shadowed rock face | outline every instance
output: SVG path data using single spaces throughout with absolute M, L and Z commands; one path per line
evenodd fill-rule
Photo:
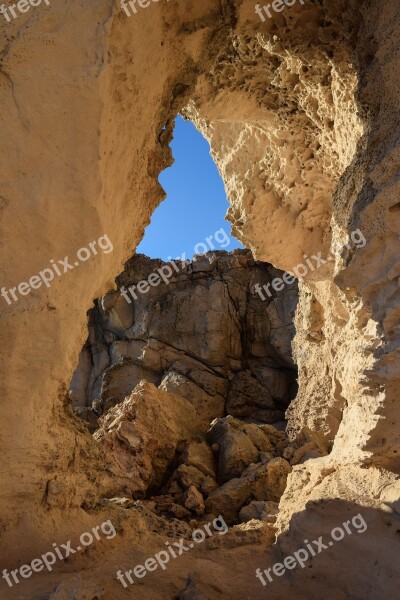
M 95 428 L 96 417 L 128 396 L 142 379 L 190 401 L 206 428 L 214 418 L 230 414 L 239 418 L 267 423 L 283 421 L 285 410 L 296 391 L 296 369 L 292 357 L 291 344 L 294 333 L 293 319 L 297 301 L 297 284 L 291 284 L 278 293 L 270 286 L 261 292 L 265 300 L 256 292 L 255 285 L 266 286 L 281 273 L 269 265 L 254 261 L 250 251 L 236 251 L 231 254 L 220 251 L 195 258 L 191 264 L 175 263 L 175 269 L 165 263 L 139 255 L 130 260 L 117 280 L 117 289 L 98 299 L 89 314 L 89 338 L 81 354 L 78 367 L 72 379 L 70 394 L 76 413 L 87 418 Z M 158 274 L 158 285 L 148 286 L 146 293 L 139 294 L 136 285 L 157 273 L 159 269 L 171 276 L 164 282 Z M 131 293 L 124 297 L 121 293 L 131 288 Z

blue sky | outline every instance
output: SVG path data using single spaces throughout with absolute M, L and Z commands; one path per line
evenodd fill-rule
M 224 218 L 228 205 L 222 180 L 209 153 L 209 144 L 190 122 L 185 122 L 181 117 L 177 117 L 173 140 L 171 145 L 175 163 L 160 175 L 159 180 L 168 196 L 155 211 L 142 241 L 136 251 L 152 258 L 161 258 L 165 260 L 181 256 L 184 251 L 187 258 L 192 258 L 196 244 L 203 242 L 207 245 L 206 238 L 223 228 L 229 238 L 229 243 L 222 233 L 216 236 L 220 243 L 214 241 L 215 249 L 220 249 L 223 244 L 228 252 L 243 245 L 230 235 L 230 225 Z M 198 252 L 204 251 L 200 245 Z

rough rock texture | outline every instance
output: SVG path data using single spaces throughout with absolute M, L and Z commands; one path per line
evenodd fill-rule
M 89 314 L 89 338 L 81 353 L 78 366 L 71 383 L 70 396 L 77 413 L 90 422 L 92 429 L 96 427 L 96 416 L 127 397 L 142 379 L 191 402 L 206 430 L 213 419 L 227 414 L 256 421 L 273 423 L 284 419 L 284 412 L 296 392 L 297 371 L 292 359 L 293 319 L 297 302 L 297 286 L 295 282 L 278 293 L 270 287 L 271 297 L 264 293 L 264 301 L 255 290 L 254 285 L 267 285 L 282 273 L 270 266 L 254 261 L 250 252 L 238 250 L 230 254 L 220 251 L 198 256 L 189 264 L 175 263 L 177 268 L 166 283 L 158 278 L 159 284 L 140 295 L 134 288 L 135 300 L 129 293 L 127 299 L 120 293 L 169 265 L 137 254 L 127 263 L 124 272 L 117 278 L 117 289 L 98 299 Z
M 1 298 L 2 415 L 0 440 L 3 462 L 0 507 L 0 554 L 3 566 L 11 569 L 49 550 L 54 542 L 77 537 L 100 517 L 93 510 L 106 463 L 100 448 L 69 409 L 65 394 L 86 337 L 86 313 L 94 299 L 105 294 L 139 242 L 152 213 L 164 196 L 157 176 L 171 161 L 170 142 L 173 117 L 182 109 L 211 141 L 213 154 L 226 184 L 234 230 L 257 258 L 285 270 L 315 254 L 336 247 L 335 260 L 308 274 L 301 284 L 296 320 L 295 361 L 299 368 L 300 391 L 289 412 L 290 437 L 307 436 L 312 447 L 326 445 L 331 454 L 293 465 L 279 510 L 277 546 L 268 553 L 256 545 L 218 554 L 218 561 L 188 554 L 152 584 L 140 585 L 142 600 L 170 597 L 184 589 L 188 570 L 202 570 L 202 594 L 211 598 L 265 598 L 265 590 L 253 575 L 255 564 L 265 569 L 300 547 L 305 539 L 316 539 L 360 512 L 369 523 L 366 533 L 350 535 L 312 560 L 308 568 L 288 572 L 269 588 L 269 598 L 384 600 L 398 596 L 399 530 L 399 288 L 399 52 L 400 8 L 393 0 L 310 0 L 295 3 L 262 22 L 254 11 L 254 0 L 161 1 L 128 17 L 113 0 L 59 2 L 33 7 L 11 22 L 1 19 L 0 57 L 1 131 L 6 144 L 1 161 L 0 231 L 2 284 L 9 290 L 49 265 L 107 233 L 115 246 L 111 254 L 100 254 L 9 305 Z M 48 597 L 73 568 L 87 570 L 114 600 L 126 597 L 107 558 L 113 552 L 107 547 L 41 578 L 40 574 L 20 583 L 17 593 L 33 600 Z M 140 536 L 127 524 L 125 539 L 121 534 L 117 564 L 130 568 L 162 547 L 134 511 L 129 515 L 141 531 L 140 552 L 131 545 Z M 368 244 L 347 251 L 345 244 L 356 227 L 362 230 Z M 17 594 L 2 581 L 2 597 L 13 600 Z
M 102 507 L 111 501 L 127 508 L 131 508 L 124 496 L 118 500 L 110 497 L 121 495 L 144 499 L 149 507 L 158 514 L 185 520 L 201 517 L 206 512 L 205 518 L 222 514 L 228 525 L 238 522 L 240 509 L 253 499 L 278 502 L 285 490 L 287 477 L 292 468 L 282 454 L 291 447 L 284 433 L 270 425 L 249 424 L 231 417 L 215 419 L 205 434 L 203 425 L 190 401 L 177 395 L 158 389 L 151 383 L 142 381 L 124 401 L 109 409 L 99 420 L 99 427 L 93 435 L 102 448 L 107 462 L 107 471 L 98 481 L 98 493 L 103 496 Z
M 110 410 L 101 420 L 101 426 L 94 436 L 102 445 L 108 458 L 113 459 L 109 468 L 115 476 L 114 483 L 116 489 L 120 489 L 117 477 L 129 477 L 130 485 L 125 487 L 125 493 L 137 494 L 153 487 L 160 487 L 166 477 L 166 473 L 179 449 L 183 451 L 185 444 L 195 436 L 199 426 L 196 422 L 196 411 L 184 400 L 178 396 L 157 390 L 152 384 L 143 382 L 136 388 L 134 393 L 121 404 Z

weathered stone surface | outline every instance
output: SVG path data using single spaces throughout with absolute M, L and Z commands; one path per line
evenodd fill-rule
M 280 457 L 277 457 L 265 464 L 252 465 L 243 472 L 242 478 L 251 480 L 252 484 L 252 491 L 253 497 L 257 500 L 278 502 L 285 490 L 288 476 L 292 469 L 287 461 Z
M 194 485 L 190 485 L 188 489 L 185 494 L 184 503 L 185 507 L 189 510 L 200 516 L 204 513 L 205 506 L 202 494 L 199 491 Z
M 227 433 L 220 439 L 218 467 L 218 480 L 222 483 L 234 478 L 239 477 L 246 467 L 252 463 L 258 462 L 259 458 L 259 452 L 250 439 L 246 434 L 240 431 L 232 431 L 231 433 Z
M 222 514 L 227 523 L 231 523 L 237 521 L 240 509 L 245 505 L 252 493 L 252 482 L 250 478 L 235 478 L 225 483 L 214 491 L 210 493 L 205 502 L 206 512 L 215 515 Z
M 199 386 L 194 383 L 187 377 L 181 373 L 171 370 L 164 375 L 160 385 L 160 389 L 177 394 L 188 400 L 195 408 L 200 419 L 207 425 L 216 416 L 224 416 L 225 400 L 223 396 L 211 396 Z
M 193 466 L 200 470 L 205 475 L 215 479 L 216 472 L 213 454 L 209 446 L 204 442 L 191 442 L 185 449 L 182 455 L 182 460 L 185 464 Z
M 101 445 L 109 460 L 109 470 L 121 481 L 125 481 L 126 488 L 133 493 L 143 493 L 150 487 L 160 486 L 178 450 L 182 451 L 188 440 L 192 439 L 200 427 L 195 411 L 189 403 L 183 399 L 158 389 L 153 384 L 142 382 L 125 401 L 111 409 L 100 419 L 101 427 L 93 436 Z M 200 477 L 205 478 L 200 471 Z
M 199 584 L 194 574 L 190 573 L 188 577 L 187 583 L 185 588 L 179 595 L 177 600 L 209 600 L 211 599 L 202 593 L 201 593 Z
M 94 581 L 85 581 L 85 579 L 79 576 L 72 577 L 62 582 L 51 595 L 49 600 L 92 600 L 96 598 L 99 600 L 105 596 L 106 591 L 102 585 Z
M 226 405 L 226 409 L 227 413 L 239 418 L 251 417 L 257 419 L 259 409 L 275 409 L 275 404 L 268 388 L 264 387 L 255 377 L 253 377 L 250 371 L 240 371 L 234 378 L 231 384 Z
M 241 522 L 246 522 L 252 520 L 252 519 L 264 521 L 270 523 L 275 523 L 278 512 L 278 503 L 270 501 L 260 501 L 254 500 L 249 504 L 241 509 L 239 515 Z
M 249 521 L 231 526 L 225 535 L 220 537 L 214 537 L 206 540 L 207 547 L 211 549 L 221 549 L 225 551 L 231 548 L 237 549 L 242 546 L 251 545 L 254 549 L 254 546 L 269 547 L 274 543 L 275 537 L 275 531 L 272 525 L 255 519 Z
M 289 303 L 294 311 L 297 293 L 292 285 L 273 298 L 274 308 L 271 318 L 266 309 L 268 304 L 253 289 L 253 282 L 271 279 L 278 272 L 268 265 L 255 262 L 249 251 L 236 251 L 231 255 L 218 250 L 185 265 L 179 263 L 179 275 L 150 289 L 145 295 L 137 292 L 135 302 L 131 297 L 131 304 L 117 292 L 110 293 L 98 300 L 89 317 L 89 338 L 82 351 L 77 370 L 73 377 L 70 395 L 76 406 L 96 407 L 105 410 L 123 400 L 141 380 L 150 381 L 162 389 L 187 399 L 195 408 L 205 427 L 216 417 L 223 417 L 226 413 L 267 423 L 283 419 L 282 407 L 289 403 L 289 390 L 295 379 L 290 344 L 293 334 L 291 318 L 283 306 Z M 168 264 L 137 255 L 125 264 L 125 270 L 117 280 L 117 287 L 126 289 Z M 285 350 L 281 342 L 274 346 L 270 318 L 286 339 Z M 242 331 L 246 331 L 246 344 L 243 343 Z
M 205 498 L 206 497 L 211 493 L 211 492 L 215 490 L 218 486 L 217 482 L 212 478 L 207 476 L 202 482 L 200 486 L 200 490 Z
M 186 489 L 193 485 L 197 487 L 200 487 L 205 478 L 204 473 L 197 468 L 191 465 L 182 464 L 178 467 L 173 476 L 173 479 L 177 481 L 183 489 Z
M 231 416 L 214 420 L 206 434 L 206 439 L 210 445 L 217 444 L 218 448 L 223 438 L 226 434 L 239 431 L 245 433 L 259 451 L 267 452 L 272 450 L 274 445 L 282 441 L 287 439 L 284 433 L 277 430 L 273 427 L 266 425 L 260 426 L 253 424 L 249 424 L 239 420 Z M 268 436 L 271 436 L 271 442 Z
M 66 540 L 87 528 L 88 509 L 95 504 L 107 468 L 101 450 L 65 406 L 65 392 L 86 336 L 86 314 L 94 299 L 107 293 L 125 261 L 132 255 L 155 208 L 165 196 L 157 177 L 171 162 L 170 143 L 173 117 L 182 110 L 208 138 L 230 202 L 229 217 L 235 232 L 257 258 L 289 270 L 313 256 L 335 250 L 330 262 L 308 273 L 300 286 L 294 358 L 299 368 L 300 392 L 288 412 L 291 442 L 307 428 L 325 440 L 329 454 L 294 466 L 280 509 L 278 546 L 285 555 L 297 550 L 304 540 L 325 535 L 360 510 L 370 519 L 367 532 L 344 537 L 339 546 L 320 554 L 311 569 L 297 569 L 271 586 L 271 600 L 289 597 L 343 600 L 351 596 L 365 600 L 398 597 L 397 513 L 384 491 L 396 484 L 399 451 L 398 286 L 399 227 L 398 138 L 399 6 L 392 0 L 369 1 L 309 0 L 288 5 L 263 21 L 256 15 L 253 2 L 159 2 L 127 18 L 119 4 L 108 1 L 78 3 L 61 1 L 19 15 L 10 23 L 2 18 L 1 131 L 7 146 L 2 157 L 1 225 L 2 286 L 15 289 L 54 260 L 70 255 L 107 232 L 114 245 L 113 253 L 100 254 L 10 304 L 2 296 L 1 343 L 2 452 L 1 553 L 12 568 L 46 552 L 58 535 Z M 252 574 L 254 546 L 234 564 L 240 572 L 232 585 L 232 558 L 221 555 L 210 576 L 202 581 L 207 591 L 227 598 L 264 597 L 266 592 Z M 75 399 L 82 407 L 100 399 L 103 373 L 111 364 L 108 348 L 126 322 L 112 318 L 113 331 L 104 332 L 104 343 L 90 345 L 96 369 L 87 359 Z M 247 338 L 252 355 L 267 360 L 273 344 L 281 351 L 286 345 L 269 305 L 269 325 L 263 317 L 265 305 L 250 311 L 251 324 L 260 325 L 263 335 Z M 64 486 L 58 505 L 50 509 L 43 500 L 48 483 L 58 475 Z M 176 585 L 154 577 L 150 598 L 175 595 Z M 34 580 L 38 597 L 49 596 L 55 574 L 42 574 Z M 147 340 L 146 368 L 175 354 L 170 347 L 158 355 Z M 355 228 L 363 230 L 367 244 L 345 248 Z M 251 367 L 229 359 L 233 373 Z M 114 588 L 107 594 L 116 600 L 125 590 Z M 135 335 L 146 335 L 144 325 Z M 161 547 L 155 542 L 150 555 Z

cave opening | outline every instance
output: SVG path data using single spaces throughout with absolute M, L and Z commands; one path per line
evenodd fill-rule
M 160 181 L 168 196 L 155 212 L 139 247 L 115 281 L 115 288 L 96 300 L 88 313 L 88 337 L 71 381 L 69 395 L 75 415 L 83 420 L 111 462 L 112 477 L 103 493 L 104 497 L 124 495 L 155 501 L 160 514 L 185 519 L 199 517 L 206 511 L 220 510 L 218 494 L 237 480 L 248 488 L 241 505 L 225 511 L 229 522 L 247 521 L 250 515 L 267 510 L 270 519 L 274 520 L 290 467 L 283 454 L 290 444 L 285 433 L 285 412 L 297 393 L 297 372 L 291 346 L 295 331 L 293 322 L 298 299 L 297 280 L 278 291 L 270 285 L 283 273 L 271 265 L 254 259 L 252 252 L 230 235 L 224 216 L 228 205 L 222 179 L 210 155 L 210 145 L 191 123 L 178 115 L 172 149 L 176 165 L 161 174 Z M 255 483 L 261 476 L 254 467 L 280 481 L 270 493 Z M 251 505 L 240 517 L 239 510 Z M 197 218 L 199 204 L 201 217 Z
M 1 206 L 4 283 L 25 282 L 53 256 L 59 258 L 107 232 L 116 248 L 5 309 L 3 340 L 3 467 L 1 543 L 6 568 L 19 566 L 24 580 L 32 559 L 70 539 L 76 549 L 78 536 L 103 520 L 111 519 L 119 533 L 114 543 L 91 548 L 18 585 L 21 595 L 57 598 L 82 595 L 121 598 L 127 594 L 115 580 L 115 569 L 133 567 L 165 546 L 163 537 L 188 537 L 205 514 L 221 513 L 231 524 L 259 518 L 265 524 L 256 540 L 253 531 L 233 527 L 213 554 L 207 545 L 138 582 L 142 599 L 173 597 L 189 572 L 199 576 L 179 597 L 262 598 L 266 592 L 254 575 L 255 567 L 277 567 L 277 577 L 269 591 L 274 598 L 327 596 L 396 597 L 396 538 L 398 417 L 395 410 L 399 387 L 396 351 L 396 290 L 398 213 L 392 211 L 397 181 L 396 46 L 398 22 L 392 2 L 312 0 L 285 8 L 263 23 L 254 12 L 254 2 L 162 3 L 127 20 L 115 4 L 86 3 L 81 14 L 58 2 L 50 19 L 17 22 L 17 34 L 4 49 L 3 82 L 4 128 L 10 147 L 2 163 L 5 174 Z M 174 276 L 175 280 L 126 299 L 112 282 L 138 241 L 162 195 L 157 178 L 168 162 L 168 122 L 190 102 L 187 114 L 209 141 L 230 196 L 229 221 L 257 260 L 248 269 L 245 250 L 212 262 L 203 257 Z M 260 411 L 280 410 L 276 388 L 268 408 L 258 391 L 277 380 L 265 374 L 295 370 L 282 359 L 286 328 L 279 325 L 293 301 L 284 294 L 267 296 L 272 272 L 255 263 L 265 260 L 288 271 L 314 255 L 326 258 L 334 243 L 339 250 L 326 268 L 310 272 L 300 288 L 296 320 L 295 359 L 299 369 L 299 393 L 289 407 L 292 431 L 326 439 L 331 455 L 320 454 L 310 438 L 297 448 L 275 423 L 260 423 Z M 349 535 L 305 566 L 282 575 L 281 557 L 294 555 L 306 540 L 322 540 L 359 512 L 369 525 L 366 535 Z M 89 317 L 89 334 L 70 393 L 76 411 L 88 420 L 94 439 L 71 413 L 64 394 L 86 335 L 85 313 L 96 296 L 96 304 Z M 145 263 L 131 261 L 118 280 L 128 288 L 148 279 Z M 219 402 L 222 414 L 212 426 L 199 422 L 198 408 L 214 411 Z M 274 533 L 267 538 L 288 471 L 293 465 Z M 364 247 L 345 248 L 352 231 L 361 228 L 368 242 Z M 186 519 L 165 524 L 154 513 Z M 168 273 L 163 260 L 149 265 Z M 265 299 L 251 292 L 257 282 Z

